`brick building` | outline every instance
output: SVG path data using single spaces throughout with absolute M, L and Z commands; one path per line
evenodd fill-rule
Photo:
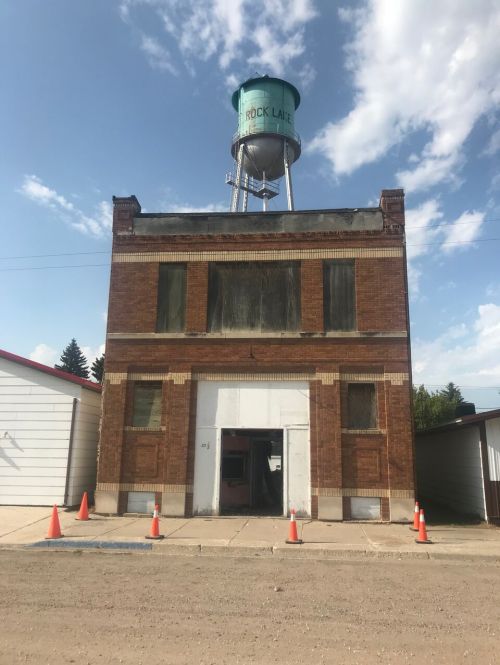
M 292 506 L 302 515 L 326 520 L 359 519 L 405 520 L 413 515 L 414 481 L 407 285 L 404 240 L 404 191 L 384 190 L 376 208 L 256 213 L 144 214 L 136 197 L 114 198 L 112 263 L 106 353 L 105 382 L 95 509 L 103 513 L 148 511 L 154 502 L 160 503 L 162 514 L 176 516 L 203 514 L 287 514 Z

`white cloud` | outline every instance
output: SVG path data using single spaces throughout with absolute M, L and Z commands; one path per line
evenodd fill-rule
M 483 152 L 483 155 L 491 156 L 497 153 L 500 149 L 500 128 L 491 135 L 489 142 L 487 146 Z
M 58 216 L 71 226 L 84 234 L 96 237 L 102 237 L 110 233 L 112 225 L 112 205 L 106 201 L 101 201 L 95 208 L 95 213 L 92 217 L 87 215 L 64 197 L 43 183 L 41 179 L 35 175 L 26 175 L 18 192 L 32 201 L 44 207 L 48 207 L 56 212 Z
M 96 358 L 100 357 L 104 353 L 105 349 L 105 344 L 103 343 L 97 347 L 83 346 L 80 347 L 83 354 L 86 357 L 89 370 L 90 371 L 91 366 Z
M 176 68 L 172 63 L 170 53 L 154 38 L 143 33 L 141 43 L 141 49 L 146 53 L 149 63 L 152 68 L 156 68 L 168 71 L 172 74 L 177 75 L 178 73 Z
M 204 2 L 197 0 L 121 0 L 120 13 L 123 20 L 133 26 L 133 9 L 140 6 L 147 7 L 159 16 L 165 39 L 179 50 L 180 56 L 189 72 L 193 72 L 193 63 L 197 60 L 206 61 L 215 58 L 221 70 L 226 71 L 231 65 L 240 68 L 239 81 L 243 72 L 248 73 L 248 64 L 265 68 L 272 74 L 282 76 L 293 61 L 306 53 L 304 28 L 317 14 L 312 0 L 208 0 Z M 164 64 L 163 69 L 170 70 L 167 64 L 172 65 L 171 51 L 166 49 L 157 39 L 148 36 L 147 48 L 142 44 L 151 66 L 158 66 L 158 61 Z M 302 64 L 295 74 L 307 81 L 313 76 L 312 68 Z
M 476 3 L 466 0 L 421 0 L 417 2 L 395 2 L 391 0 L 368 0 L 362 9 L 356 10 L 340 10 L 340 19 L 349 22 L 355 32 L 353 40 L 347 47 L 347 68 L 352 74 L 356 93 L 354 108 L 341 120 L 327 124 L 316 136 L 308 150 L 323 153 L 330 161 L 335 175 L 351 173 L 361 166 L 382 157 L 392 147 L 418 131 L 425 130 L 428 138 L 419 155 L 413 155 L 409 162 L 411 167 L 398 173 L 399 182 L 410 190 L 422 190 L 440 182 L 451 181 L 456 183 L 457 173 L 463 162 L 463 146 L 477 120 L 495 108 L 500 100 L 500 39 L 500 5 L 492 0 Z
M 445 253 L 451 253 L 458 250 L 467 249 L 467 244 L 461 244 L 471 242 L 478 238 L 485 215 L 482 213 L 473 211 L 471 212 L 465 212 L 449 226 L 444 227 L 444 238 L 442 248 Z
M 428 342 L 417 339 L 412 345 L 414 384 L 426 383 L 432 385 L 442 385 L 450 381 L 463 385 L 500 386 L 500 306 L 492 303 L 478 305 L 477 317 L 472 326 L 460 325 L 451 327 L 435 340 Z
M 479 237 L 484 219 L 485 213 L 474 211 L 465 211 L 456 219 L 450 222 L 446 220 L 439 201 L 436 197 L 423 202 L 420 206 L 406 211 L 406 235 L 409 287 L 412 296 L 417 296 L 419 292 L 419 281 L 423 271 L 417 262 L 425 255 L 431 255 L 435 256 L 443 252 L 448 255 L 471 247 L 470 243 Z
M 228 205 L 221 203 L 209 203 L 205 205 L 199 206 L 194 206 L 187 203 L 181 204 L 173 204 L 168 207 L 168 212 L 187 213 L 219 212 L 228 212 Z
M 440 223 L 444 215 L 440 208 L 440 202 L 436 199 L 429 199 L 417 207 L 406 211 L 405 220 L 407 248 L 407 256 L 409 261 L 429 251 L 430 244 L 436 241 L 442 227 L 432 228 L 432 224 Z
M 29 358 L 34 361 L 49 366 L 53 366 L 58 358 L 57 351 L 44 343 L 39 343 L 35 348 L 29 355 Z
M 500 282 L 492 282 L 487 285 L 486 290 L 486 295 L 490 298 L 500 298 Z

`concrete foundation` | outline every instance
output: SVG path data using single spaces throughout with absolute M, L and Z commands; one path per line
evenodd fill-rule
M 336 497 L 318 496 L 318 520 L 342 521 L 343 517 L 342 497 Z
M 414 499 L 391 498 L 389 499 L 390 511 L 390 518 L 391 522 L 396 522 L 409 523 L 413 521 L 415 503 Z
M 186 496 L 184 492 L 164 492 L 162 495 L 162 503 L 161 514 L 165 516 L 174 517 L 185 517 L 185 506 Z
M 118 514 L 119 498 L 119 491 L 100 490 L 96 490 L 95 495 L 95 512 L 103 514 Z

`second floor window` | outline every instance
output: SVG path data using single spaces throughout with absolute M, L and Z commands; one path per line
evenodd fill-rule
M 333 260 L 324 262 L 323 272 L 324 292 L 324 323 L 326 331 L 346 331 L 355 330 L 356 326 L 355 270 L 354 260 Z
M 262 262 L 212 263 L 209 270 L 208 331 L 294 331 L 300 328 L 300 262 L 290 261 L 288 262 Z
M 173 263 L 169 264 L 160 264 L 159 269 L 157 323 L 156 328 L 157 332 L 182 332 L 185 328 L 185 308 L 186 286 L 186 265 L 179 263 Z

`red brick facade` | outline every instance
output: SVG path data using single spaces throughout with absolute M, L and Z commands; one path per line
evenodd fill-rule
M 129 491 L 153 491 L 165 514 L 191 514 L 194 474 L 197 374 L 263 376 L 297 374 L 308 378 L 310 389 L 310 444 L 312 516 L 327 519 L 350 519 L 351 497 L 379 497 L 382 519 L 403 520 L 411 516 L 414 483 L 408 317 L 404 239 L 404 202 L 402 190 L 383 191 L 380 209 L 373 209 L 384 221 L 377 230 L 331 230 L 255 233 L 138 234 L 133 231 L 145 218 L 135 197 L 114 200 L 113 247 L 106 353 L 105 382 L 96 501 L 99 512 L 125 511 Z M 271 336 L 210 334 L 207 330 L 209 261 L 256 260 L 264 252 L 272 252 L 272 260 L 300 260 L 301 304 L 301 332 Z M 323 257 L 332 251 L 355 260 L 356 330 L 344 334 L 324 331 L 323 289 Z M 156 333 L 159 264 L 175 254 L 174 260 L 186 263 L 185 332 L 175 334 Z M 133 383 L 145 380 L 162 381 L 162 427 L 149 431 L 131 426 Z M 376 427 L 366 431 L 348 430 L 346 423 L 346 392 L 349 381 L 374 383 L 376 390 Z M 312 219 L 326 211 L 297 213 Z

